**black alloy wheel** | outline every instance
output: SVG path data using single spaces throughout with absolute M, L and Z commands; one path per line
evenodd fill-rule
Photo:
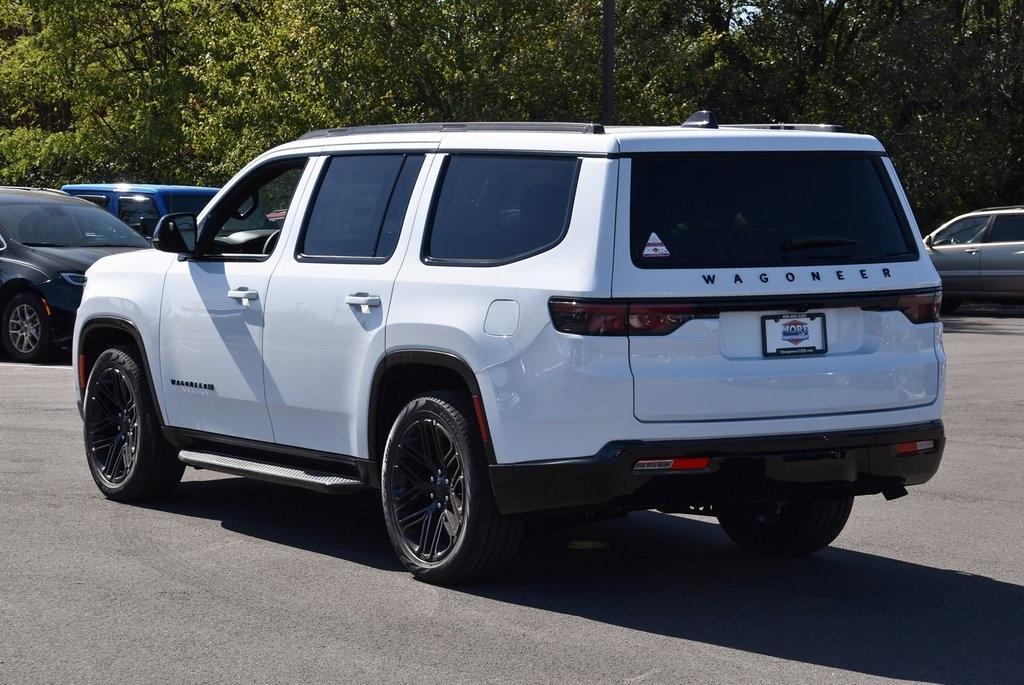
M 185 466 L 177 457 L 178 451 L 162 435 L 160 418 L 151 394 L 147 376 L 138 350 L 131 347 L 112 347 L 100 354 L 91 368 L 83 399 L 84 437 L 87 461 L 94 480 L 104 496 L 119 501 L 133 501 L 158 498 L 169 494 L 181 479 Z
M 127 479 L 134 468 L 139 448 L 139 418 L 135 393 L 123 370 L 112 365 L 99 370 L 90 383 L 90 391 L 86 398 L 89 420 L 86 428 L 89 457 L 98 476 L 111 487 L 116 487 Z
M 467 497 L 462 456 L 451 433 L 435 419 L 425 418 L 407 425 L 397 441 L 397 453 L 392 463 L 394 471 L 390 480 L 391 499 L 393 503 L 395 520 L 408 552 L 427 564 L 437 563 L 451 552 L 462 530 Z
M 522 536 L 522 522 L 501 515 L 494 500 L 483 442 L 469 398 L 453 391 L 439 391 L 411 400 L 396 418 L 389 435 L 382 466 L 382 500 L 389 537 L 400 560 L 419 580 L 442 584 L 476 581 L 495 575 L 510 561 Z

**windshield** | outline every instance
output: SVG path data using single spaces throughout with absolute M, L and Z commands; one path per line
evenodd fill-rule
M 631 241 L 634 264 L 647 268 L 688 268 L 722 266 L 777 266 L 800 263 L 832 264 L 892 261 L 917 257 L 905 222 L 898 213 L 893 189 L 879 157 L 823 153 L 781 153 L 739 154 L 722 153 L 699 155 L 651 155 L 632 158 L 632 208 Z
M 208 194 L 180 193 L 172 193 L 167 196 L 168 211 L 171 213 L 185 212 L 198 215 L 214 195 L 215 191 Z
M 149 243 L 136 232 L 108 212 L 84 202 L 58 201 L 34 199 L 21 201 L 5 202 L 0 205 L 0 221 L 18 242 L 28 246 L 51 247 L 96 247 L 101 246 L 124 247 L 148 247 Z

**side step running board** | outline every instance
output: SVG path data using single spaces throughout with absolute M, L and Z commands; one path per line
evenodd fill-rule
M 359 481 L 323 471 L 277 465 L 214 454 L 182 450 L 179 455 L 179 460 L 192 466 L 251 478 L 276 483 L 301 487 L 331 494 L 360 490 L 364 487 Z

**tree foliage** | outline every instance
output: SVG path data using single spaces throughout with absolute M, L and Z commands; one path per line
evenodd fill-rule
M 75 181 L 136 181 L 219 184 L 258 152 L 316 127 L 426 120 L 596 120 L 600 112 L 601 0 L 419 0 L 0 0 L 0 183 L 53 186 Z M 879 137 L 893 154 L 925 229 L 955 213 L 983 205 L 1024 202 L 1024 0 L 686 0 L 618 0 L 617 119 L 622 123 L 675 124 L 697 109 L 712 108 L 726 121 L 830 121 Z

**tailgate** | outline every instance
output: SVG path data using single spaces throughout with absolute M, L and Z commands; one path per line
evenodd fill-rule
M 651 154 L 631 157 L 620 180 L 612 299 L 629 304 L 629 346 L 636 416 L 640 421 L 687 422 L 792 417 L 903 409 L 935 402 L 939 389 L 937 274 L 920 252 L 888 162 L 877 156 L 826 152 L 800 153 Z

